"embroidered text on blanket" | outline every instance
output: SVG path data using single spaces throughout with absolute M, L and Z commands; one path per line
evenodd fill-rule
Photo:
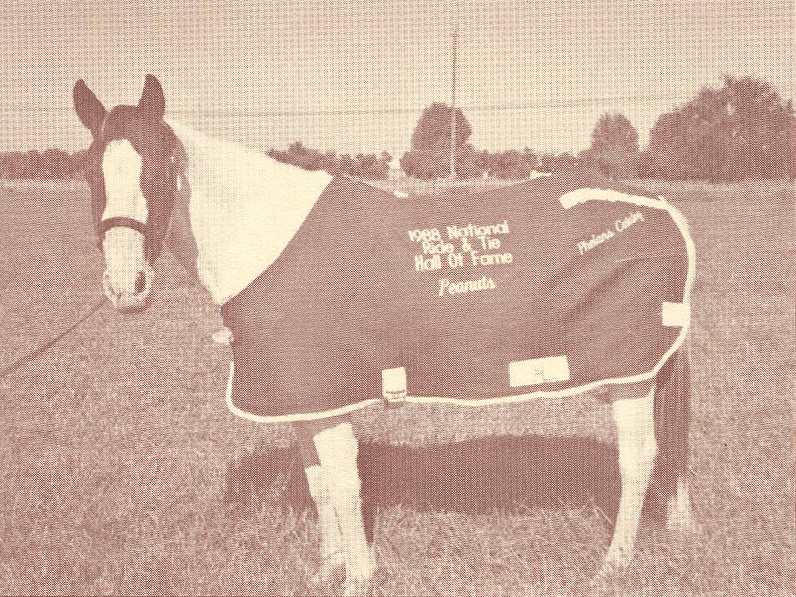
M 476 291 L 493 290 L 497 288 L 497 284 L 495 283 L 494 279 L 484 276 L 480 279 L 476 280 L 452 281 L 447 278 L 440 278 L 439 296 L 459 294 Z
M 629 214 L 624 218 L 615 220 L 614 225 L 614 230 L 608 229 L 599 234 L 592 234 L 591 239 L 579 241 L 577 245 L 579 254 L 582 255 L 614 237 L 617 233 L 621 233 L 640 221 L 645 221 L 643 215 L 640 211 L 636 211 Z
M 415 272 L 438 272 L 445 269 L 457 270 L 511 265 L 514 261 L 514 254 L 503 247 L 503 240 L 497 237 L 509 235 L 510 231 L 509 221 L 505 218 L 494 224 L 478 224 L 470 223 L 466 225 L 448 224 L 438 227 L 408 230 L 407 234 L 411 242 L 416 244 L 421 252 L 414 255 L 413 267 Z M 482 290 L 494 290 L 498 286 L 493 278 L 485 276 L 476 279 L 456 280 L 446 277 L 439 278 L 438 296 L 442 297 Z M 447 238 L 443 238 L 441 227 L 447 234 Z

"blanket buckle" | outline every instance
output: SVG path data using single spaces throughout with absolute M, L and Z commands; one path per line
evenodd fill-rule
M 407 384 L 406 369 L 402 367 L 388 369 L 382 370 L 382 395 L 385 405 L 390 408 L 395 408 L 403 406 L 406 402 L 407 394 Z

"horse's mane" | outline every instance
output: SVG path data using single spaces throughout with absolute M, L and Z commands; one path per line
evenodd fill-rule
M 176 166 L 187 186 L 183 190 L 187 199 L 177 203 L 191 203 L 191 222 L 199 256 L 198 270 L 201 278 L 218 303 L 222 304 L 267 268 L 278 256 L 301 224 L 330 179 L 325 171 L 310 172 L 281 162 L 236 142 L 215 138 L 176 121 L 166 120 L 178 138 L 178 148 L 175 158 Z

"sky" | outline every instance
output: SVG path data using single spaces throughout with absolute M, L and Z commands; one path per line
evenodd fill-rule
M 157 74 L 165 90 L 167 116 L 210 134 L 241 142 L 254 149 L 283 148 L 296 139 L 313 148 L 351 154 L 387 151 L 399 155 L 409 148 L 411 134 L 423 108 L 436 101 L 451 103 L 453 26 L 458 24 L 457 99 L 474 131 L 470 140 L 478 150 L 531 149 L 540 152 L 577 152 L 589 146 L 591 130 L 602 113 L 621 112 L 635 125 L 643 148 L 656 119 L 693 98 L 703 86 L 721 87 L 724 75 L 763 77 L 786 99 L 794 97 L 794 1 L 556 0 L 314 1 L 195 1 L 153 2 L 60 0 L 43 2 L 22 0 L 7 4 L 0 15 L 0 151 L 58 148 L 74 151 L 87 147 L 91 139 L 72 110 L 71 87 L 82 77 L 106 106 L 137 103 L 146 73 Z

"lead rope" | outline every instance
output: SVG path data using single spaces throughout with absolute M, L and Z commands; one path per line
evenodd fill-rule
M 92 304 L 88 312 L 73 324 L 46 343 L 8 365 L 0 369 L 0 379 L 2 379 L 22 366 L 30 362 L 45 352 L 84 322 L 101 308 L 108 299 L 104 297 Z

